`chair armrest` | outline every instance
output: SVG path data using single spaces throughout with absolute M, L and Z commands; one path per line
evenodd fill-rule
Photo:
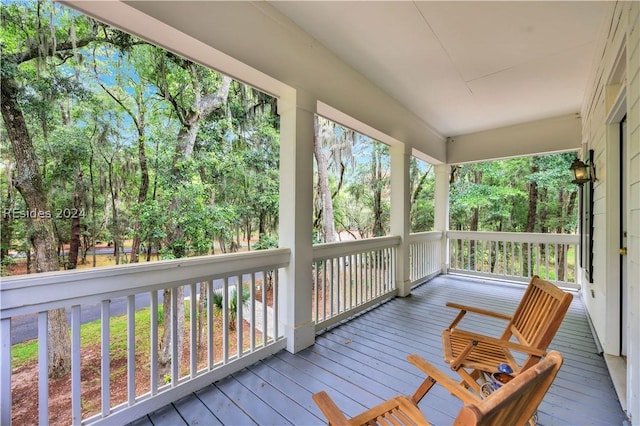
M 530 355 L 542 357 L 546 355 L 546 351 L 540 349 L 514 342 L 510 340 L 496 338 L 459 329 L 450 330 L 451 336 L 455 335 L 471 341 L 476 341 L 480 343 L 484 342 L 485 343 L 509 349 Z
M 312 395 L 312 397 L 315 402 L 328 420 L 329 425 L 338 426 L 346 426 L 351 424 L 339 408 L 337 406 L 325 391 L 321 391 L 317 393 Z
M 471 392 L 465 387 L 431 364 L 417 354 L 412 354 L 406 358 L 418 368 L 428 375 L 429 378 L 446 388 L 449 392 L 460 399 L 465 403 L 476 403 L 480 400 L 479 396 Z
M 500 313 L 470 306 L 457 304 L 458 303 L 447 302 L 446 305 L 448 307 L 465 311 L 487 316 L 489 316 L 506 320 L 511 320 L 513 316 Z
M 447 329 L 452 331 L 456 326 L 463 318 L 467 312 L 470 312 L 478 314 L 507 320 L 511 320 L 511 316 L 470 306 L 457 304 L 451 302 L 447 302 L 446 305 L 448 307 L 461 310 L 451 323 Z

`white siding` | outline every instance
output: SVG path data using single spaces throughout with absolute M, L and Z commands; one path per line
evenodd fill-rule
M 627 149 L 626 162 L 628 206 L 626 212 L 628 239 L 627 272 L 629 291 L 627 296 L 628 314 L 626 392 L 627 410 L 633 424 L 640 424 L 640 92 L 640 2 L 611 2 L 611 25 L 603 29 L 606 42 L 603 46 L 602 54 L 594 65 L 591 82 L 591 92 L 587 95 L 582 109 L 583 127 L 583 141 L 587 149 L 594 149 L 598 180 L 595 184 L 594 208 L 594 284 L 585 283 L 583 290 L 584 300 L 605 353 L 619 355 L 619 297 L 618 239 L 619 219 L 618 215 L 619 195 L 618 163 L 619 153 L 617 124 L 610 124 L 613 100 L 617 91 L 616 83 L 621 83 L 626 95 L 627 135 Z M 622 51 L 625 55 L 621 63 L 625 71 L 623 79 L 616 73 L 616 59 Z
M 609 191 L 612 181 L 617 178 L 617 161 L 610 148 L 617 144 L 608 144 L 611 135 L 610 128 L 606 123 L 609 107 L 605 90 L 617 56 L 623 44 L 624 33 L 620 30 L 621 10 L 612 3 L 611 26 L 605 28 L 606 43 L 600 62 L 596 64 L 592 77 L 594 83 L 590 95 L 586 97 L 582 112 L 583 122 L 583 141 L 587 148 L 595 151 L 594 161 L 596 166 L 598 181 L 594 183 L 594 212 L 593 225 L 594 251 L 593 284 L 585 281 L 584 290 L 585 302 L 600 341 L 606 352 L 613 354 L 619 343 L 614 340 L 619 331 L 611 329 L 617 325 L 606 319 L 618 317 L 618 312 L 611 312 L 617 307 L 610 305 L 612 298 L 617 298 L 618 294 L 612 294 L 618 288 L 610 284 L 611 265 L 606 256 L 611 249 L 607 243 L 607 225 L 612 221 L 618 221 L 618 215 L 608 207 L 613 193 Z
M 630 289 L 629 300 L 629 331 L 627 384 L 627 392 L 628 410 L 632 417 L 633 424 L 640 424 L 640 3 L 632 2 L 629 13 L 629 25 L 627 47 L 629 61 L 627 73 L 628 89 L 628 117 L 629 147 L 628 151 L 629 163 L 629 202 L 630 206 L 628 248 L 628 277 Z

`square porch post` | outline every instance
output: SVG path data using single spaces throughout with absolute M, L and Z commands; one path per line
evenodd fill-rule
M 278 111 L 280 115 L 280 157 L 279 246 L 291 248 L 291 257 L 289 266 L 283 272 L 279 289 L 280 312 L 279 320 L 287 340 L 286 347 L 289 352 L 295 353 L 313 344 L 315 340 L 315 324 L 312 319 L 312 262 L 313 256 L 312 233 L 313 198 L 313 142 L 315 101 L 309 101 L 303 106 L 299 95 L 294 92 L 278 99 Z
M 444 275 L 448 272 L 449 264 L 449 242 L 446 234 L 449 228 L 449 178 L 451 167 L 447 164 L 434 165 L 435 172 L 434 217 L 434 230 L 443 232 L 443 236 L 441 241 L 440 256 L 441 271 Z
M 401 244 L 397 251 L 396 268 L 396 286 L 398 289 L 398 295 L 402 297 L 409 295 L 411 291 L 409 239 L 410 229 L 410 161 L 411 149 L 404 144 L 399 143 L 390 146 L 391 172 L 391 201 L 390 222 L 391 234 L 401 236 Z

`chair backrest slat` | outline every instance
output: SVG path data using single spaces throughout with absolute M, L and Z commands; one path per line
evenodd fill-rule
M 503 337 L 507 338 L 514 334 L 521 344 L 545 350 L 559 327 L 567 311 L 572 299 L 572 295 L 560 289 L 547 281 L 541 279 L 534 275 Z

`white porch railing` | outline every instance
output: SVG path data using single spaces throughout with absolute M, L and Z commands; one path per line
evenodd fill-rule
M 410 266 L 409 278 L 413 285 L 421 283 L 442 272 L 442 254 L 443 237 L 444 233 L 441 231 L 432 231 L 430 232 L 414 233 L 409 236 L 409 244 Z
M 447 231 L 449 243 L 449 272 L 528 282 L 532 276 L 536 275 L 565 287 L 578 289 L 577 269 L 579 242 L 579 235 L 527 233 L 489 232 Z
M 72 363 L 71 368 L 71 414 L 68 421 L 73 424 L 122 424 L 146 414 L 274 353 L 286 346 L 276 322 L 278 310 L 277 297 L 268 297 L 268 291 L 278 294 L 278 269 L 289 265 L 290 249 L 269 250 L 166 261 L 98 269 L 8 277 L 3 277 L 0 289 L 0 334 L 2 338 L 0 353 L 1 424 L 10 425 L 12 417 L 12 404 L 25 404 L 29 401 L 12 401 L 12 370 L 11 321 L 17 316 L 37 314 L 38 335 L 38 381 L 37 400 L 39 424 L 49 424 L 49 380 L 47 376 L 48 311 L 59 308 L 66 308 L 71 320 Z M 99 402 L 90 397 L 94 408 L 83 406 L 87 401 L 83 396 L 88 387 L 81 366 L 86 349 L 82 344 L 82 316 L 86 309 L 97 309 L 102 318 L 99 325 L 101 362 Z M 117 337 L 110 326 L 112 304 L 123 299 L 126 306 L 126 379 L 127 395 L 124 401 L 111 400 L 114 371 L 110 371 L 110 362 L 114 357 L 113 339 Z M 183 363 L 178 363 L 178 322 L 174 314 L 170 324 L 162 324 L 158 294 L 169 288 L 170 298 L 169 308 L 175 313 L 179 303 L 179 288 L 185 292 L 185 332 L 183 348 L 187 348 Z M 171 364 L 167 375 L 159 377 L 159 343 L 164 325 L 171 328 Z M 140 294 L 148 301 L 149 312 L 144 323 L 140 324 Z M 146 384 L 136 383 L 136 371 L 146 369 L 150 378 Z M 214 292 L 222 296 L 220 315 L 214 305 Z M 139 342 L 141 333 L 149 336 L 145 343 Z M 204 311 L 197 311 L 197 305 L 204 306 Z
M 344 242 L 318 244 L 313 247 L 313 286 L 312 317 L 316 324 L 316 331 L 330 326 L 397 294 L 395 282 L 395 273 L 396 251 L 401 241 L 400 237 L 391 236 Z
M 38 406 L 40 423 L 48 423 L 49 390 L 50 383 L 47 377 L 48 311 L 65 307 L 71 320 L 72 354 L 70 424 L 125 423 L 163 406 L 272 354 L 286 346 L 278 327 L 278 270 L 289 265 L 290 249 L 268 250 L 87 270 L 8 277 L 3 277 L 0 289 L 0 366 L 1 424 L 10 424 L 12 406 L 25 401 L 12 401 L 11 319 L 25 314 L 37 317 L 38 339 Z M 449 240 L 449 271 L 512 280 L 528 281 L 533 273 L 567 287 L 576 287 L 576 255 L 580 238 L 571 235 L 448 231 L 446 235 L 440 231 L 410 234 L 408 245 L 410 281 L 416 284 L 442 272 L 444 245 Z M 396 295 L 397 253 L 402 238 L 391 236 L 370 239 L 317 245 L 313 247 L 311 312 L 318 331 Z M 175 312 L 179 304 L 179 288 L 185 292 L 185 362 L 178 363 L 178 345 L 172 336 L 171 363 L 167 375 L 159 377 L 159 343 L 163 329 L 161 298 L 164 288 L 170 291 L 169 308 Z M 100 333 L 100 397 L 82 398 L 87 389 L 81 366 L 86 349 L 82 342 L 83 317 L 86 309 L 95 309 L 103 319 L 98 322 Z M 122 301 L 126 314 L 126 397 L 119 401 L 110 395 L 114 382 L 111 362 L 115 357 L 112 346 L 115 332 L 110 327 L 118 301 Z M 136 372 L 142 369 L 148 372 L 147 384 L 136 383 Z M 178 325 L 174 316 L 169 325 L 173 337 L 178 334 Z M 229 302 L 221 302 L 220 316 L 216 316 L 215 300 L 221 297 Z M 142 322 L 137 315 L 147 309 L 147 314 Z M 83 406 L 88 398 L 93 407 Z M 147 300 L 142 307 L 141 296 Z

